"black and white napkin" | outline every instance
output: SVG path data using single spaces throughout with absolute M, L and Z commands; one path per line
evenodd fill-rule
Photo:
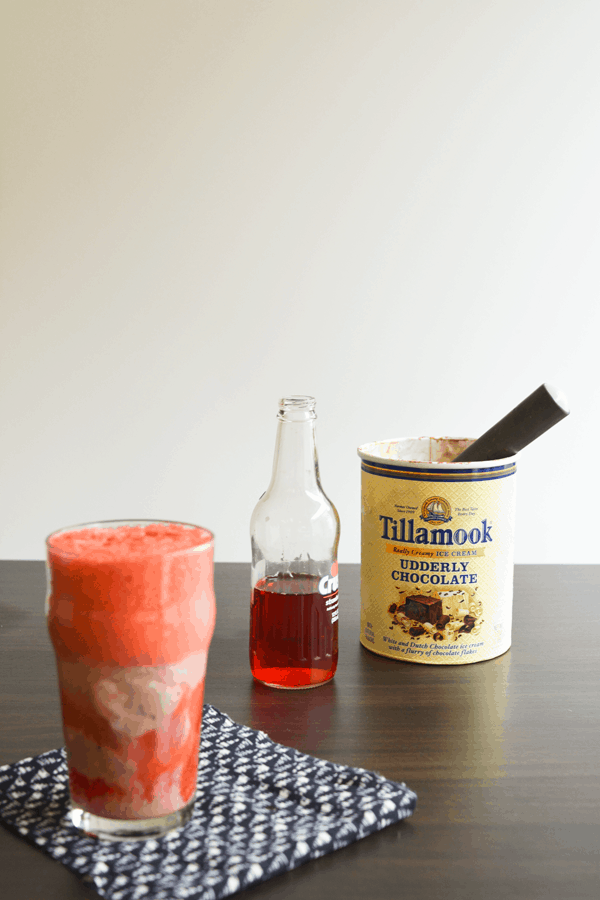
M 66 757 L 64 747 L 0 768 L 0 821 L 76 873 L 109 900 L 218 900 L 362 838 L 411 815 L 417 796 L 403 784 L 389 781 L 376 773 L 320 760 L 274 742 L 264 733 L 236 723 L 211 705 L 204 706 L 197 794 L 192 820 L 182 828 L 156 840 L 106 843 L 81 834 L 67 819 L 69 801 Z

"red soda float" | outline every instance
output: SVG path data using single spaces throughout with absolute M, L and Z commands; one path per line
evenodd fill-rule
M 81 526 L 54 533 L 47 541 L 49 586 L 47 605 L 48 626 L 56 657 L 68 762 L 73 824 L 108 841 L 157 836 L 185 823 L 191 815 L 195 793 L 206 662 L 215 620 L 213 581 L 213 536 L 208 530 L 179 523 L 130 521 Z

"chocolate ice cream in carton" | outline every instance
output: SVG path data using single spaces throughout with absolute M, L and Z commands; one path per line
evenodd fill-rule
M 569 413 L 563 396 L 545 383 L 476 441 L 467 438 L 435 437 L 400 438 L 363 444 L 358 450 L 362 468 L 361 643 L 368 649 L 393 659 L 432 664 L 463 664 L 491 659 L 508 651 L 511 641 L 517 452 Z
M 360 447 L 362 486 L 361 644 L 382 655 L 421 663 L 456 664 L 480 661 L 500 655 L 510 647 L 511 633 L 516 461 L 514 457 L 486 463 L 448 463 L 470 441 L 466 439 L 422 437 L 373 442 Z

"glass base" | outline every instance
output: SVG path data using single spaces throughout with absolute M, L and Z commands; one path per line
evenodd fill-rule
M 87 834 L 105 841 L 115 841 L 142 840 L 160 837 L 186 824 L 191 818 L 194 806 L 194 799 L 180 810 L 160 817 L 144 819 L 114 819 L 102 817 L 88 812 L 73 805 L 68 815 L 73 825 Z

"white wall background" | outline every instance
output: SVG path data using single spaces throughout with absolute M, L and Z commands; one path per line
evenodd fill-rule
M 571 399 L 572 415 L 521 454 L 516 562 L 597 562 L 594 510 L 600 499 L 586 460 L 599 443 L 598 356 L 600 265 L 600 4 L 595 0 L 71 0 L 4 0 L 1 17 L 2 323 L 0 354 L 0 558 L 43 558 L 45 534 L 69 523 L 119 517 L 180 518 L 215 530 L 220 560 L 249 560 L 248 520 L 270 477 L 278 398 L 290 392 L 316 395 L 322 481 L 342 517 L 341 561 L 359 561 L 359 443 L 403 435 L 478 435 L 546 379 L 562 387 Z

